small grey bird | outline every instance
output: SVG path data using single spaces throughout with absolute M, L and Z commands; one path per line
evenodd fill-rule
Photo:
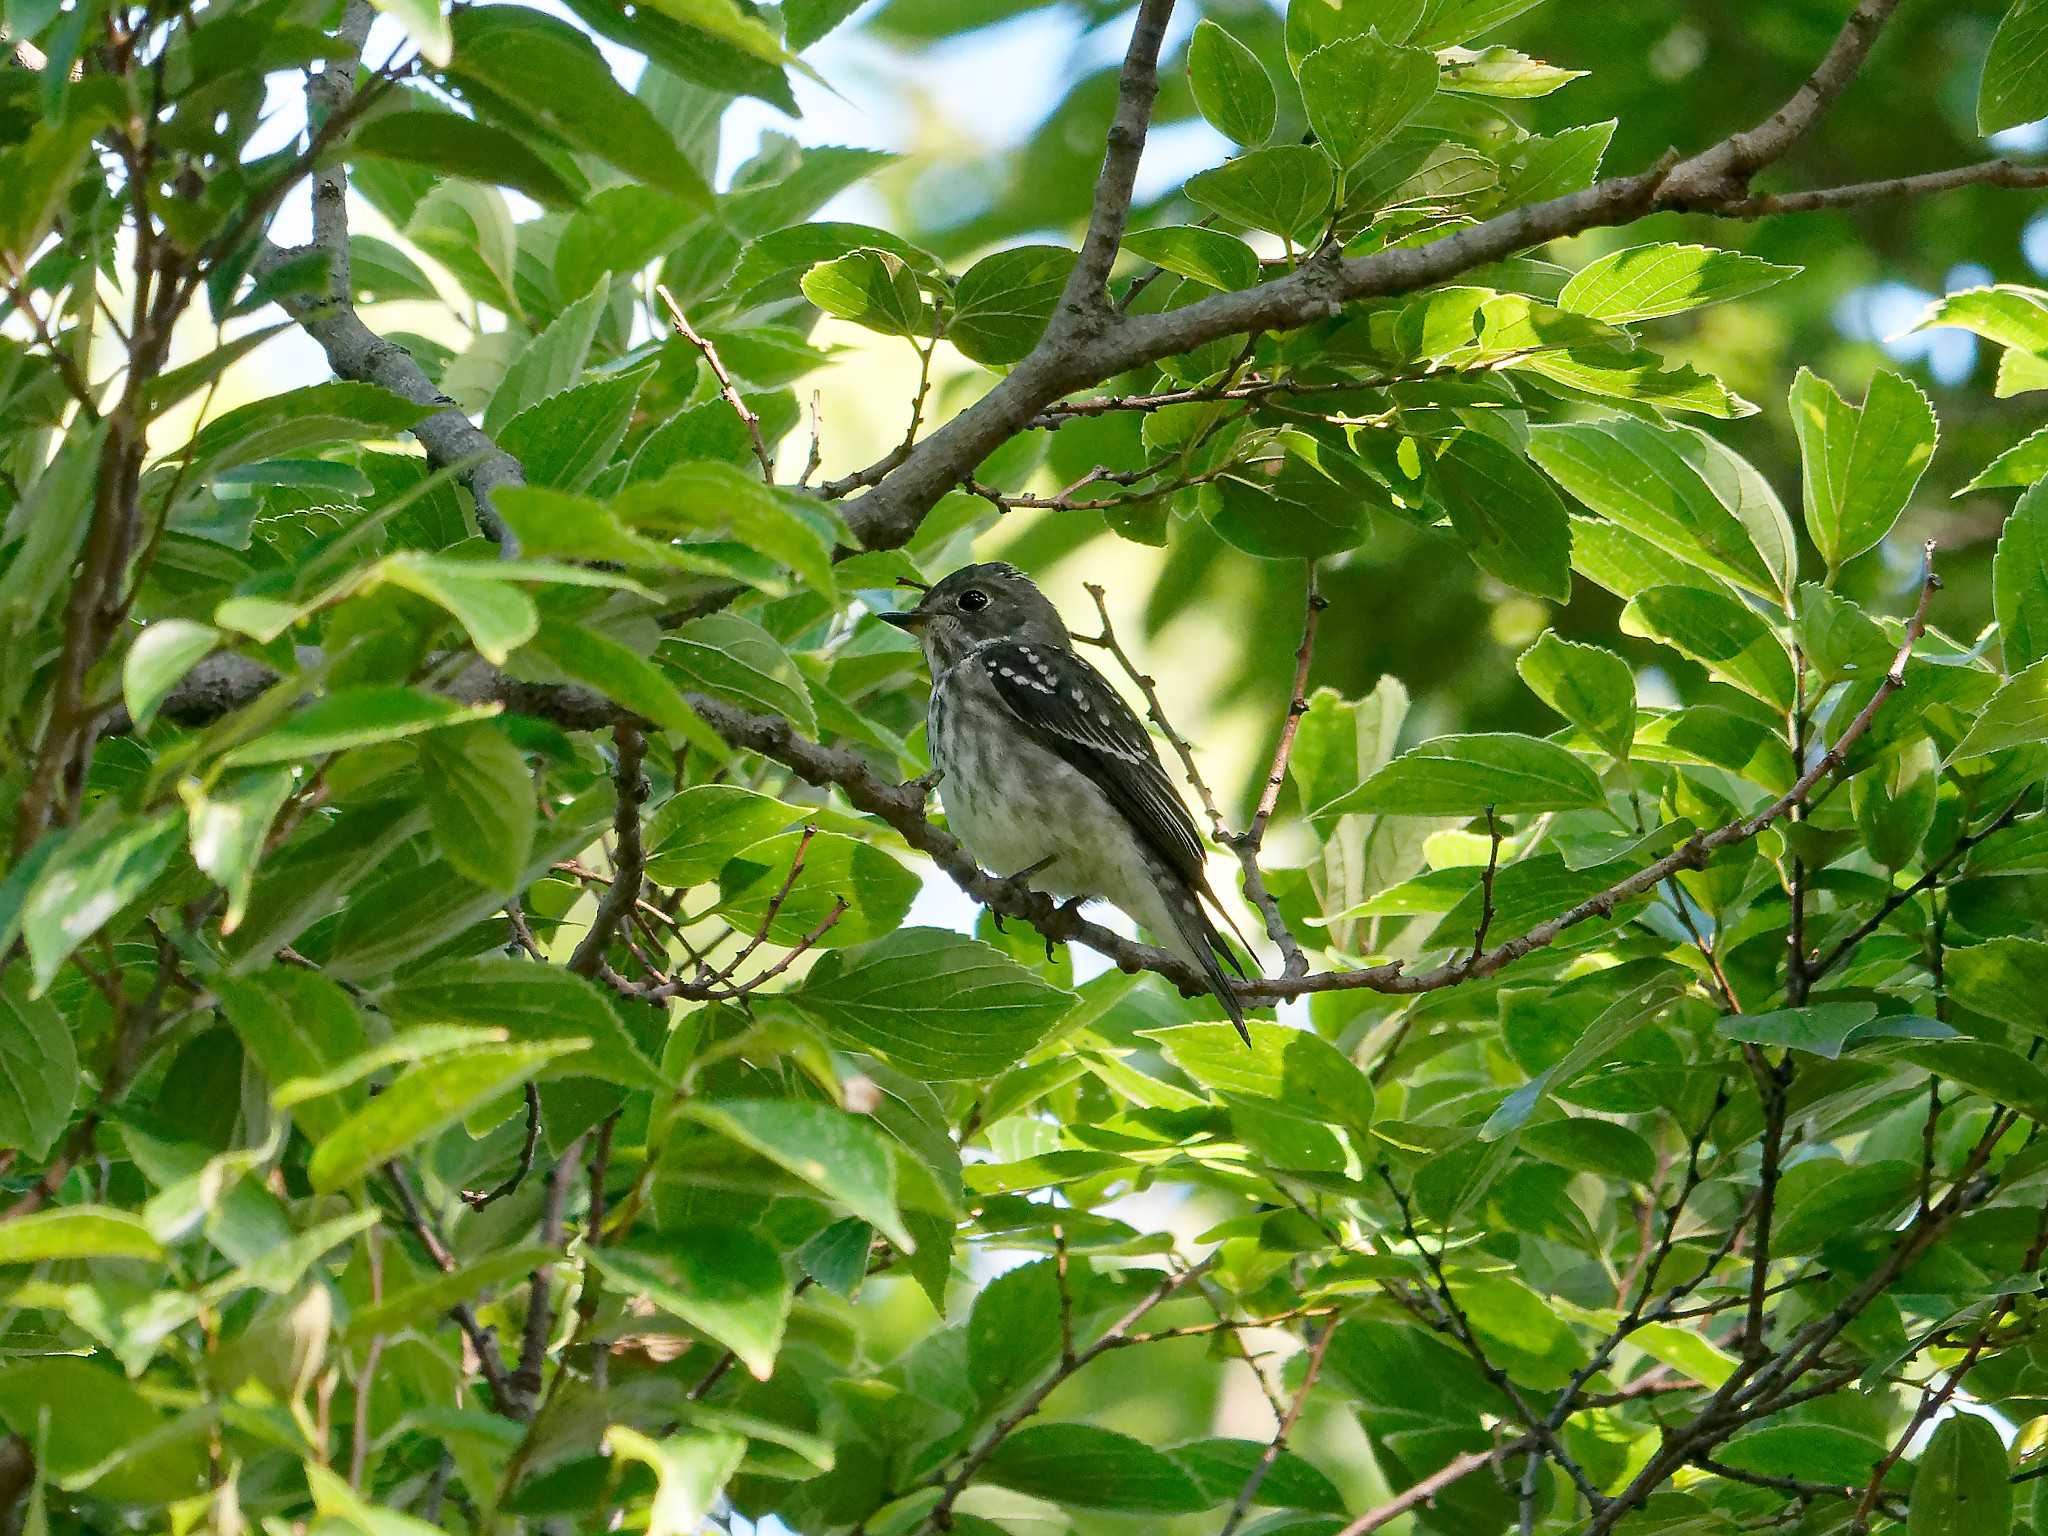
M 933 679 L 929 708 L 929 748 L 950 827 L 979 862 L 1001 876 L 1025 875 L 1056 896 L 1111 901 L 1169 950 L 1196 964 L 1248 1045 L 1243 1009 L 1222 963 L 1246 974 L 1200 903 L 1217 901 L 1203 873 L 1203 844 L 1194 822 L 1164 770 L 1148 732 L 1115 689 L 1078 653 L 1055 606 L 1017 569 L 999 561 L 962 567 L 928 590 L 915 608 L 877 616 L 919 638 Z

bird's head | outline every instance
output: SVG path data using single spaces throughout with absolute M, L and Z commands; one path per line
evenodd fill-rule
M 917 636 L 935 675 L 984 642 L 999 640 L 1024 640 L 1067 649 L 1071 638 L 1054 605 L 1020 571 L 1001 561 L 964 566 L 925 591 L 920 601 L 911 609 L 877 615 L 884 621 Z

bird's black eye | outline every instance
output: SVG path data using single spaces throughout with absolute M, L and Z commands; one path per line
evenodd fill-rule
M 978 589 L 970 589 L 962 593 L 957 603 L 961 610 L 969 612 L 978 611 L 987 607 L 990 601 L 986 593 Z

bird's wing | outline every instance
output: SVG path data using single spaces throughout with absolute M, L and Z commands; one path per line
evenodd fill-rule
M 1203 845 L 1194 821 L 1164 771 L 1148 732 L 1124 700 L 1090 664 L 1069 650 L 1026 641 L 984 645 L 974 653 L 997 694 L 1033 740 L 1051 750 L 1095 784 L 1130 823 L 1143 841 L 1198 889 L 1203 889 Z

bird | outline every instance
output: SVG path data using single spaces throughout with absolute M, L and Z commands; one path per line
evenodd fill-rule
M 928 750 L 949 827 L 978 862 L 1004 878 L 1031 877 L 1051 894 L 1079 901 L 1102 898 L 1121 910 L 1165 948 L 1196 966 L 1247 1046 L 1252 1043 L 1241 1001 L 1223 965 L 1247 974 L 1201 903 L 1221 909 L 1203 871 L 1204 846 L 1196 824 L 1162 766 L 1151 736 L 1117 690 L 1080 654 L 1055 605 L 1020 570 L 1002 561 L 964 565 L 927 589 L 913 608 L 875 615 L 919 640 L 932 680 L 928 717 Z

